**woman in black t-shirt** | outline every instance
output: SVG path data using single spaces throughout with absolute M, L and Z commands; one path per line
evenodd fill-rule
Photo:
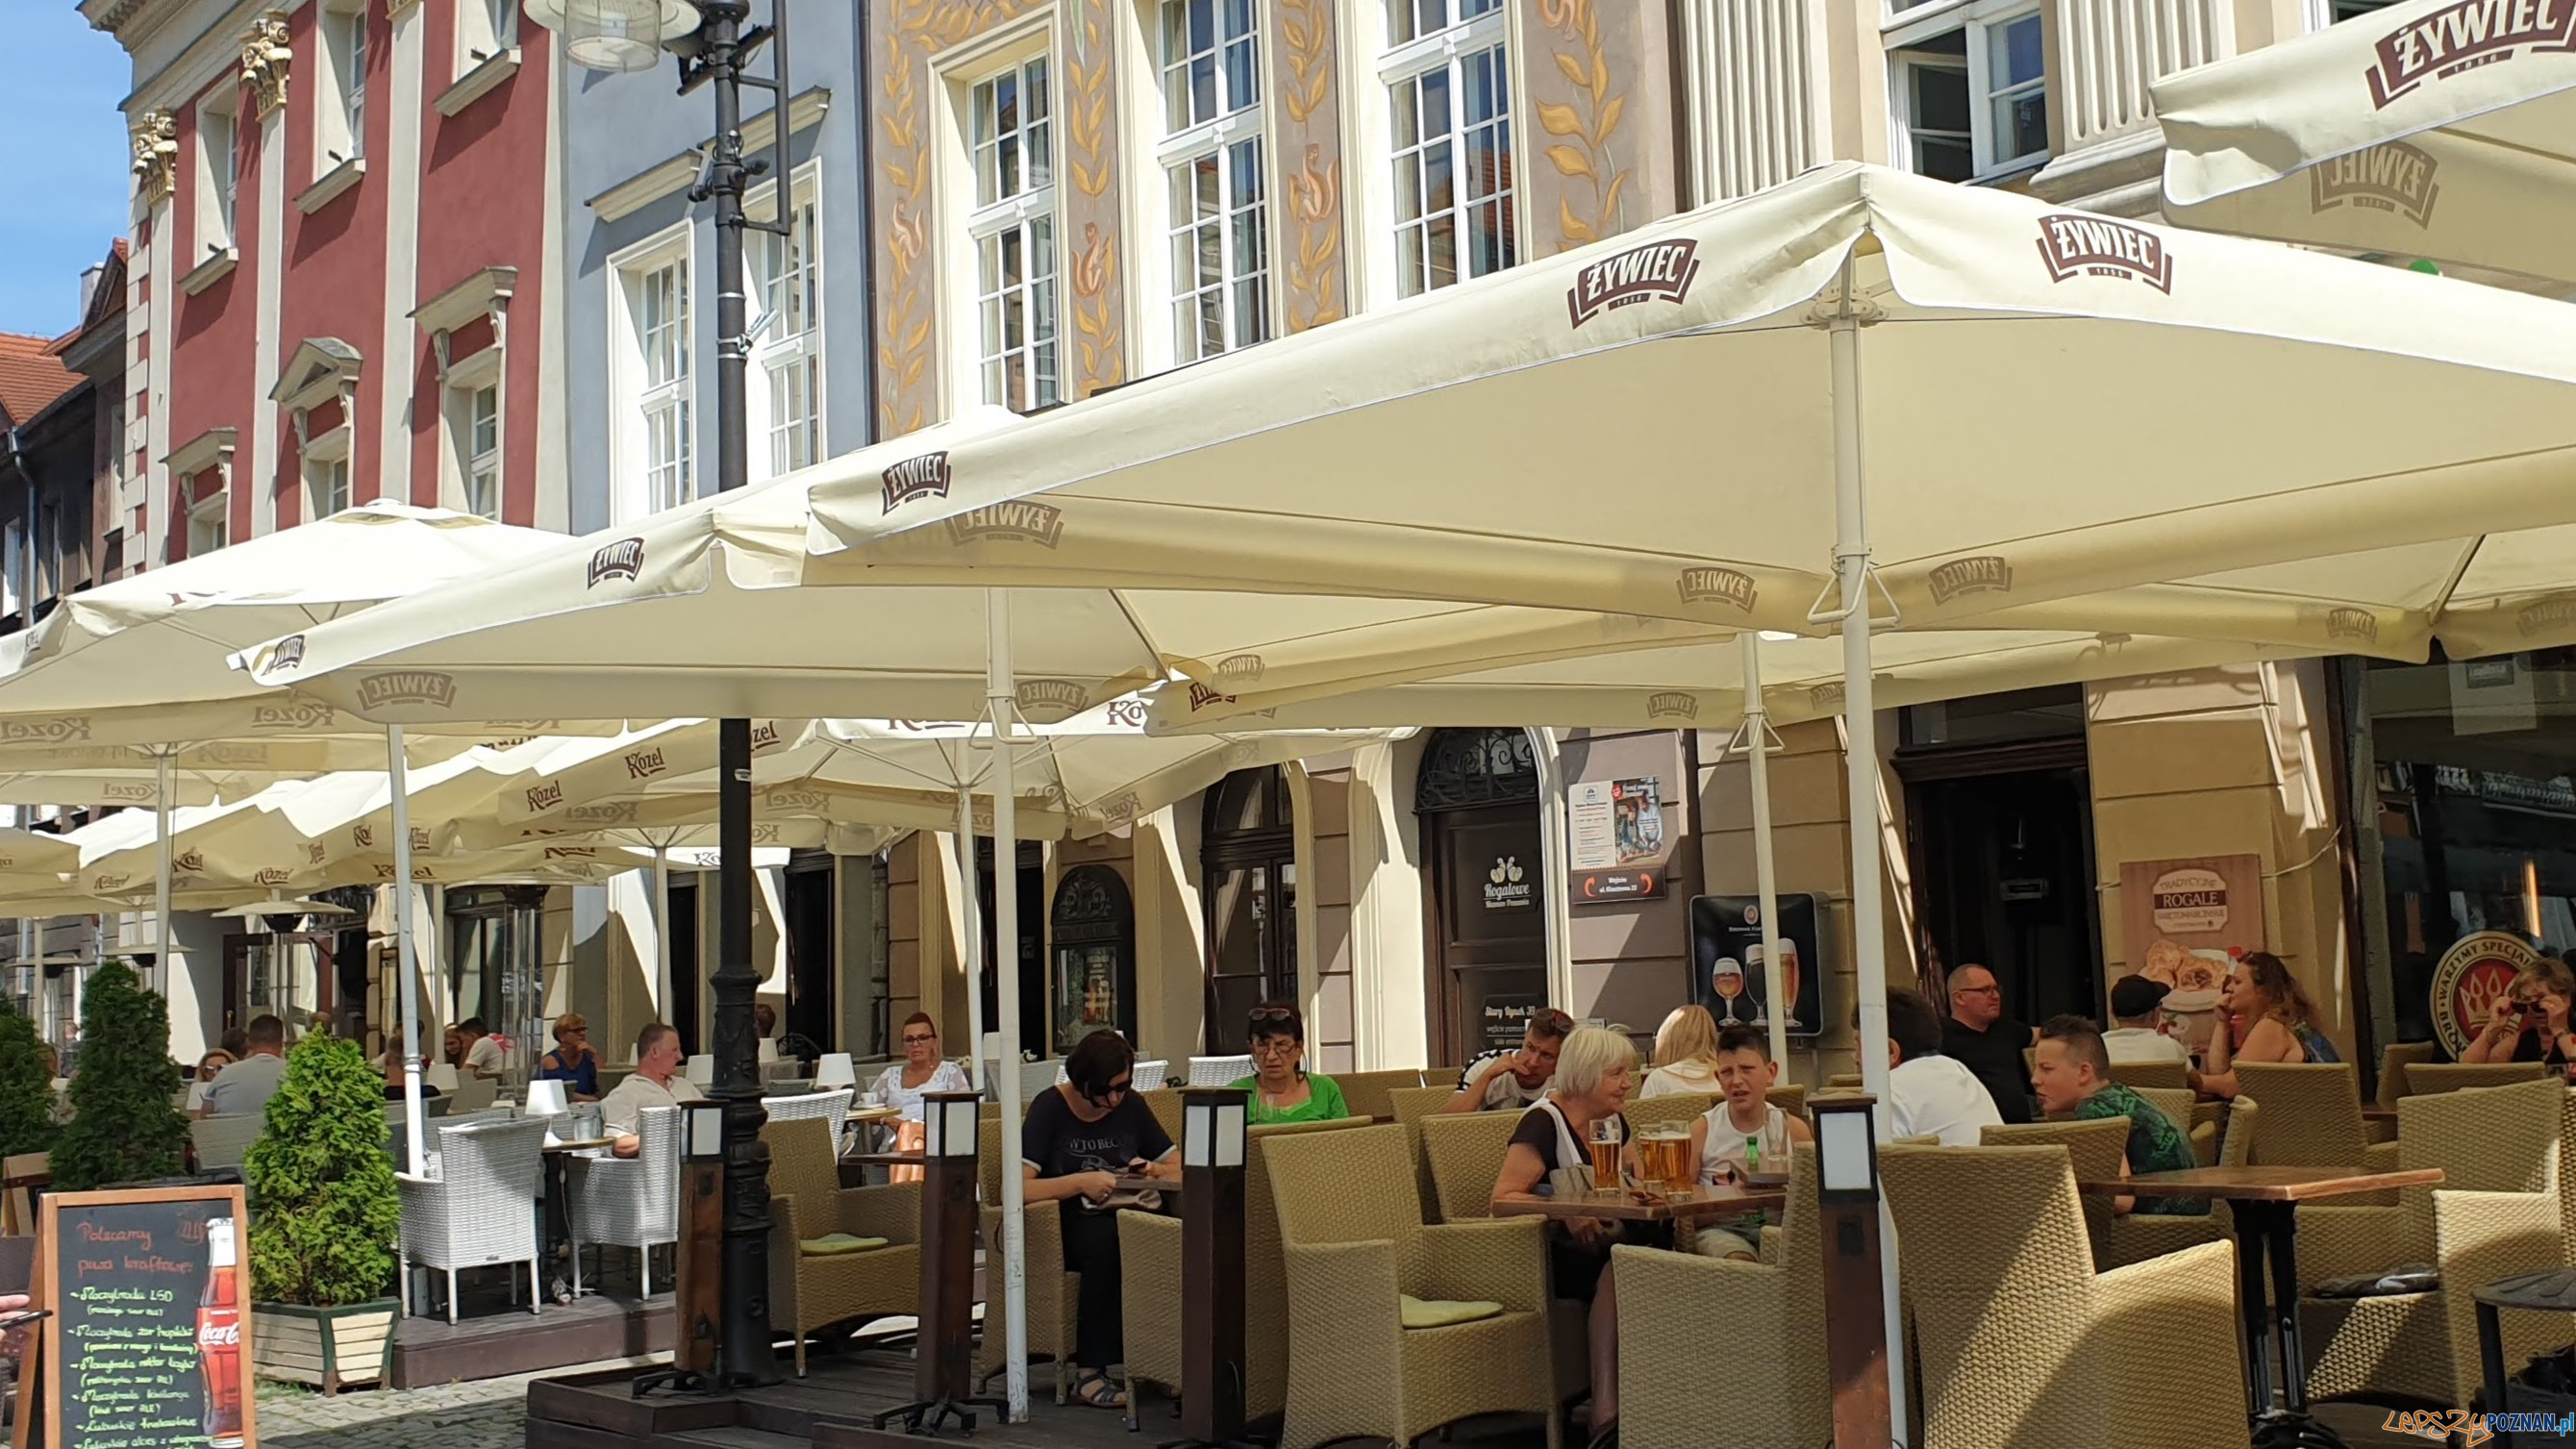
M 1095 1407 L 1124 1409 L 1127 1396 L 1107 1378 L 1107 1369 L 1124 1359 L 1119 1244 L 1114 1211 L 1108 1209 L 1118 1175 L 1132 1173 L 1177 1181 L 1179 1169 L 1172 1142 L 1133 1088 L 1134 1051 L 1116 1032 L 1101 1029 L 1084 1038 L 1064 1060 L 1067 1081 L 1033 1099 L 1023 1126 L 1023 1169 L 1026 1201 L 1060 1203 L 1066 1268 L 1080 1275 L 1074 1360 L 1080 1375 L 1073 1391 L 1077 1401 Z

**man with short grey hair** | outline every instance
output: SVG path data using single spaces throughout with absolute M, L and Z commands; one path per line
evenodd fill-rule
M 676 1029 L 657 1021 L 642 1028 L 636 1042 L 638 1068 L 601 1100 L 602 1124 L 614 1140 L 615 1155 L 631 1158 L 641 1149 L 638 1124 L 642 1110 L 671 1107 L 703 1099 L 703 1094 L 678 1071 L 684 1058 Z
M 284 1023 L 274 1014 L 262 1014 L 250 1022 L 246 1030 L 246 1056 L 223 1069 L 205 1089 L 198 1115 L 206 1117 L 262 1114 L 277 1090 L 284 1074 Z

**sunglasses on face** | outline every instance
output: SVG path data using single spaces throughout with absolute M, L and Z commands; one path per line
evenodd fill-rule
M 907 1035 L 901 1038 L 902 1044 L 909 1046 L 935 1043 L 937 1039 L 935 1036 L 919 1036 Z
M 1249 1014 L 1250 1019 L 1254 1021 L 1286 1020 L 1292 1019 L 1295 1013 L 1293 1008 L 1285 1006 L 1260 1006 L 1252 1009 Z

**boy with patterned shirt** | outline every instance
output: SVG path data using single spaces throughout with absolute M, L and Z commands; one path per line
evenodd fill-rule
M 2087 1019 L 2071 1015 L 2054 1018 L 2040 1028 L 2031 1077 L 2044 1111 L 2052 1115 L 2072 1115 L 2077 1121 L 2126 1117 L 2130 1124 L 2124 1149 L 2123 1176 L 2193 1168 L 2199 1165 L 2186 1135 L 2162 1112 L 2130 1088 L 2111 1079 L 2108 1054 L 2100 1031 Z M 2115 1212 L 2193 1216 L 2205 1214 L 2208 1206 L 2197 1199 L 2115 1198 Z

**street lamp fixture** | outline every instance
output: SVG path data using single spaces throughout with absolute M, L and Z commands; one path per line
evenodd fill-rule
M 561 36 L 567 59 L 587 70 L 615 73 L 634 73 L 652 69 L 659 62 L 665 43 L 696 30 L 700 22 L 699 11 L 686 0 L 526 0 L 525 9 L 530 19 Z

